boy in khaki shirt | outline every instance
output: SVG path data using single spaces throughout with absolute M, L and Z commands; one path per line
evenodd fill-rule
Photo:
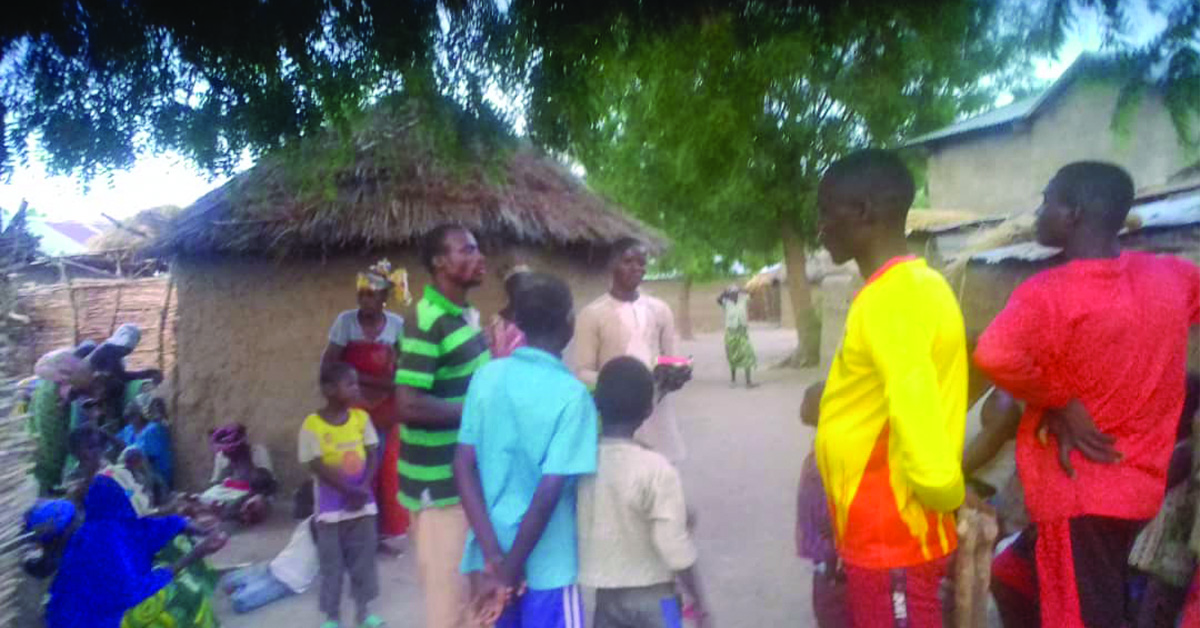
M 706 603 L 695 573 L 697 552 L 687 526 L 687 513 L 679 474 L 664 456 L 634 442 L 633 435 L 653 410 L 654 381 L 650 371 L 638 359 L 626 356 L 610 360 L 600 372 L 594 397 L 603 422 L 596 475 L 583 478 L 578 489 L 577 520 L 579 543 L 579 583 L 597 589 L 593 628 L 680 628 L 681 610 L 675 587 L 676 579 L 694 602 L 695 626 L 708 627 Z

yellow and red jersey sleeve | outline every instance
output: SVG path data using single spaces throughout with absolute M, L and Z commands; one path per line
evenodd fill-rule
M 943 277 L 917 258 L 896 262 L 868 282 L 850 307 L 844 340 L 833 363 L 822 400 L 817 437 L 817 458 L 830 503 L 839 553 L 849 563 L 866 568 L 892 568 L 920 564 L 949 554 L 956 546 L 954 510 L 961 505 L 965 489 L 961 467 L 966 411 L 968 358 L 962 316 L 955 297 Z

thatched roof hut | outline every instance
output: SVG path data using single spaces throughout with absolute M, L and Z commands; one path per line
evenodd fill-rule
M 88 250 L 94 254 L 110 254 L 133 255 L 161 236 L 171 222 L 181 211 L 180 207 L 173 205 L 164 205 L 143 210 L 124 220 L 111 219 L 114 224 L 87 242 Z
M 318 405 L 316 381 L 318 362 L 336 313 L 355 306 L 354 274 L 383 256 L 408 269 L 415 293 L 427 282 L 413 243 L 438 224 L 454 222 L 470 227 L 481 239 L 495 274 L 471 297 L 486 319 L 504 304 L 499 273 L 519 261 L 567 278 L 579 304 L 599 295 L 608 283 L 601 262 L 613 240 L 634 234 L 661 246 L 660 237 L 590 190 L 558 162 L 528 146 L 503 137 L 494 151 L 475 141 L 447 141 L 436 123 L 412 107 L 380 108 L 356 124 L 350 133 L 329 132 L 262 161 L 184 209 L 148 249 L 171 257 L 180 317 L 176 325 L 177 359 L 174 380 L 175 441 L 180 450 L 182 482 L 196 487 L 210 470 L 211 459 L 203 442 L 210 427 L 232 421 L 245 422 L 253 439 L 268 445 L 285 486 L 301 479 L 294 444 L 299 422 Z M 390 305 L 408 317 L 402 303 Z
M 350 136 L 332 132 L 282 155 L 266 158 L 255 167 L 200 198 L 173 222 L 155 248 L 186 255 L 312 255 L 344 250 L 381 249 L 408 245 L 417 237 L 448 220 L 463 224 L 489 240 L 566 247 L 603 245 L 633 232 L 662 241 L 616 206 L 593 193 L 563 165 L 538 150 L 515 140 L 502 142 L 496 153 L 483 154 L 486 149 L 475 147 L 465 156 L 447 156 L 415 107 L 374 111 Z

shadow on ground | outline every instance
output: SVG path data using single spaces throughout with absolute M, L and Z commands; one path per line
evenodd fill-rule
M 804 386 L 816 378 L 816 370 L 763 369 L 757 374 L 760 385 L 757 389 L 730 388 L 721 335 L 707 334 L 683 343 L 682 350 L 696 360 L 695 380 L 677 397 L 676 408 L 690 453 L 681 467 L 687 493 L 698 518 L 697 537 L 701 552 L 701 571 L 712 601 L 714 624 L 720 628 L 814 626 L 811 607 L 811 566 L 795 557 L 793 533 L 797 479 L 803 458 L 810 451 L 812 432 L 798 423 L 798 410 Z M 379 558 L 381 596 L 373 608 L 393 628 L 419 628 L 423 621 L 411 554 L 395 558 Z M 245 615 L 234 614 L 226 596 L 219 595 L 215 605 L 223 626 L 230 628 L 306 628 L 320 625 L 315 585 L 312 590 Z M 280 517 L 258 529 L 239 534 L 213 561 L 224 566 L 270 559 L 286 544 L 294 523 Z M 795 348 L 794 331 L 755 326 L 750 333 L 762 365 L 777 364 Z M 352 620 L 348 601 L 344 617 Z

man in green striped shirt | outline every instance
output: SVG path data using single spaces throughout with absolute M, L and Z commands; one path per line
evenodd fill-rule
M 482 282 L 486 264 L 473 234 L 459 225 L 442 225 L 429 232 L 422 245 L 421 257 L 432 278 L 416 308 L 416 320 L 407 326 L 401 344 L 396 377 L 398 414 L 401 422 L 401 457 L 398 467 L 400 478 L 400 502 L 413 513 L 410 533 L 415 547 L 420 579 L 423 587 L 427 628 L 460 628 L 468 625 L 468 588 L 459 568 L 469 527 L 455 485 L 452 467 L 463 403 L 473 373 L 490 359 L 487 342 L 479 326 L 479 313 L 467 304 L 467 292 Z

